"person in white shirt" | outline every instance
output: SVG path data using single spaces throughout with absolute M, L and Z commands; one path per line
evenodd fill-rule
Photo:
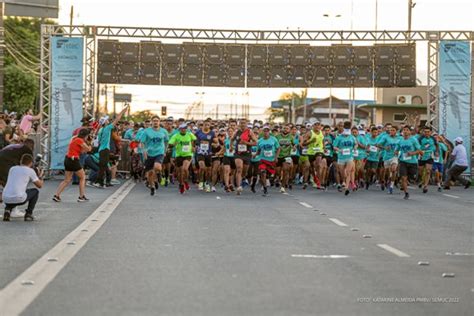
M 9 221 L 11 212 L 16 206 L 28 204 L 24 217 L 24 221 L 33 221 L 34 219 L 32 214 L 39 197 L 39 188 L 43 187 L 42 170 L 38 176 L 33 168 L 33 156 L 29 154 L 24 154 L 21 158 L 19 166 L 12 167 L 9 171 L 8 179 L 3 192 L 3 200 L 6 206 L 3 218 L 3 221 Z M 27 188 L 30 181 L 37 187 L 35 188 Z
M 466 149 L 463 144 L 463 140 L 461 137 L 457 137 L 454 141 L 455 141 L 455 146 L 451 154 L 451 157 L 454 161 L 451 167 L 447 172 L 447 179 L 445 189 L 449 190 L 451 182 L 459 181 L 466 189 L 470 187 L 471 182 L 463 178 L 461 175 L 468 167 L 468 161 Z

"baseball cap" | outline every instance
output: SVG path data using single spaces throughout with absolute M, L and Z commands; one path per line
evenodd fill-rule
M 461 137 L 457 137 L 454 139 L 455 143 L 463 143 L 463 139 Z
M 189 124 L 183 123 L 179 125 L 179 129 L 186 129 L 188 125 Z
M 99 121 L 99 124 L 102 125 L 108 120 L 109 120 L 109 116 L 107 115 L 103 116 Z

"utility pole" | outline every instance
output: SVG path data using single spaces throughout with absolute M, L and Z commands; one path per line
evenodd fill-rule
M 70 34 L 73 34 L 72 33 L 73 25 L 74 10 L 74 7 L 75 6 L 71 5 L 70 10 Z M 70 36 L 71 37 L 73 35 L 71 35 Z
M 417 4 L 412 1 L 414 0 L 408 0 L 408 32 L 410 33 L 412 29 L 412 10 L 416 5 Z

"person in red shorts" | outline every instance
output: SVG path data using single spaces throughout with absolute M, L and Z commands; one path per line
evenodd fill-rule
M 263 131 L 263 137 L 258 140 L 257 147 L 257 155 L 259 155 L 260 159 L 259 169 L 260 173 L 260 178 L 263 188 L 264 194 L 262 195 L 267 196 L 268 192 L 267 185 L 267 173 L 274 175 L 276 171 L 276 165 L 279 153 L 280 153 L 280 147 L 279 142 L 274 136 L 270 135 L 270 126 L 264 126 Z

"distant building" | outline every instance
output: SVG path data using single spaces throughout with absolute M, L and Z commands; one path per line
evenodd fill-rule
M 370 121 L 376 124 L 392 123 L 397 124 L 405 122 L 411 125 L 415 124 L 424 125 L 427 120 L 427 107 L 426 103 L 427 93 L 427 86 L 419 86 L 421 87 L 407 88 L 378 88 L 376 92 L 376 103 L 359 105 L 359 109 L 370 112 Z
M 342 100 L 333 96 L 323 99 L 319 99 L 306 105 L 306 121 L 319 121 L 323 124 L 333 125 L 341 121 L 351 120 L 351 108 L 352 100 Z M 369 112 L 370 111 L 358 108 L 360 104 L 370 104 L 375 101 L 370 100 L 354 100 L 353 103 L 356 108 L 354 121 L 358 124 L 368 124 L 369 120 Z M 296 124 L 302 124 L 304 121 L 304 110 L 305 106 L 300 106 L 295 109 Z

